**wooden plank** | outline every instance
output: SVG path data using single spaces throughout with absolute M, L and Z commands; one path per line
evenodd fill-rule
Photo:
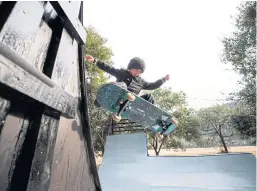
M 10 15 L 4 24 L 2 29 L 0 33 L 0 41 L 6 45 L 14 51 L 18 55 L 25 59 L 29 59 L 36 50 L 32 50 L 34 49 L 33 43 L 38 40 L 37 32 L 41 22 L 42 17 L 44 12 L 44 8 L 45 4 L 42 2 L 33 1 L 29 2 L 22 2 L 18 1 L 12 10 Z M 39 36 L 42 37 L 42 35 Z M 28 62 L 31 63 L 33 62 Z
M 52 87 L 56 86 L 55 85 L 48 77 L 37 70 L 30 64 L 24 59 L 19 56 L 6 45 L 1 42 L 0 43 L 0 54 L 7 59 L 14 63 L 22 69 L 34 76 L 38 78 L 40 80 L 47 84 L 48 86 Z
M 52 31 L 45 22 L 41 20 L 44 12 L 44 8 L 45 4 L 42 2 L 17 2 L 12 10 L 10 15 L 4 24 L 2 29 L 0 33 L 0 54 L 1 54 L 16 64 L 22 67 L 32 74 L 31 71 L 42 71 L 47 52 L 50 42 L 52 34 Z M 42 80 L 49 81 L 46 77 L 38 72 L 37 77 Z M 26 20 L 25 24 L 22 23 Z M 30 7 L 33 7 L 32 11 Z M 50 85 L 50 83 L 47 84 Z
M 90 190 L 99 190 L 96 185 L 94 172 L 92 169 L 92 159 L 94 155 L 92 148 L 86 141 L 91 141 L 89 132 L 86 139 L 82 128 L 89 128 L 86 123 L 80 124 L 81 120 L 80 111 L 76 111 L 78 102 L 77 97 L 81 97 L 78 69 L 79 65 L 78 60 L 78 44 L 74 39 L 74 34 L 65 30 L 60 39 L 56 33 L 61 32 L 62 24 L 56 28 L 52 25 L 58 22 L 51 22 L 60 20 L 53 15 L 44 18 L 48 24 L 41 20 L 42 16 L 41 8 L 45 6 L 46 2 L 16 2 L 15 6 L 10 16 L 4 26 L 4 32 L 0 32 L 1 38 L 5 40 L 3 44 L 8 46 L 19 56 L 36 69 L 36 70 L 25 69 L 21 66 L 17 65 L 19 58 L 15 62 L 10 58 L 0 55 L 0 86 L 13 89 L 9 91 L 20 92 L 25 95 L 26 99 L 22 99 L 20 103 L 31 104 L 28 106 L 28 112 L 23 111 L 19 111 L 17 115 L 13 115 L 12 123 L 4 123 L 3 135 L 8 135 L 8 130 L 12 130 L 12 124 L 15 131 L 10 133 L 7 139 L 11 144 L 6 146 L 1 141 L 5 140 L 0 138 L 0 147 L 2 146 L 2 150 L 0 149 L 0 161 L 6 158 L 11 157 L 11 153 L 14 153 L 12 161 L 5 160 L 0 165 L 5 166 L 3 173 L 4 181 L 0 183 L 5 186 L 3 190 Z M 50 57 L 48 53 L 47 59 L 53 56 L 54 58 L 45 64 L 46 53 L 51 45 L 49 47 L 49 42 L 54 43 L 52 35 L 56 35 L 57 39 L 60 40 L 60 46 L 56 44 L 54 45 L 58 54 L 55 61 L 55 51 Z M 44 77 L 40 78 L 38 72 L 45 71 L 45 66 L 54 63 L 53 72 L 51 76 L 51 69 L 45 73 L 52 78 L 44 81 Z M 72 15 L 78 15 L 78 10 L 74 10 L 76 6 L 73 2 L 68 8 Z M 52 108 L 43 110 L 44 106 L 29 99 L 28 96 Z M 13 104 L 19 108 L 24 109 L 18 102 Z M 25 125 L 29 125 L 28 132 L 25 128 Z M 16 133 L 16 145 L 13 138 Z M 15 41 L 16 42 L 12 42 L 12 34 Z M 54 30 L 59 27 L 59 32 Z M 60 118 L 60 113 L 65 116 Z M 25 115 L 28 120 L 23 120 Z M 83 60 L 82 54 L 79 60 Z M 18 127 L 25 131 L 19 131 Z M 14 26 L 17 21 L 21 22 Z M 24 145 L 22 141 L 25 136 Z M 22 26 L 22 22 L 27 23 Z M 80 66 L 84 63 L 80 61 Z M 48 23 L 51 28 L 49 31 Z M 5 26 L 13 26 L 10 28 Z M 5 34 L 7 30 L 9 34 Z M 68 119 L 64 117 L 74 118 Z
M 87 93 L 88 91 L 87 89 L 88 85 L 86 81 L 86 67 L 84 63 L 84 59 L 85 47 L 84 45 L 79 45 L 78 50 L 78 68 L 79 74 L 78 72 L 79 82 L 80 86 L 79 87 L 81 95 L 80 96 L 81 100 L 80 101 L 80 105 L 78 114 L 80 115 L 79 117 L 82 124 L 82 130 L 84 138 L 85 138 L 86 150 L 88 157 L 90 165 L 90 171 L 94 181 L 95 190 L 101 191 L 102 190 L 98 173 L 98 168 L 97 168 L 95 155 L 93 141 L 92 131 L 89 117 L 88 102 L 89 98 Z M 79 15 L 79 19 L 83 24 L 83 0 L 81 3 Z
M 93 176 L 91 176 L 91 172 L 90 163 L 88 158 L 86 150 L 88 149 L 86 146 L 82 131 L 82 126 L 78 120 L 73 120 L 69 119 L 61 118 L 59 126 L 58 134 L 55 148 L 54 153 L 53 165 L 52 170 L 50 190 L 53 191 L 58 191 L 60 190 L 65 191 L 76 190 L 80 191 L 89 190 L 96 190 L 95 188 Z
M 113 131 L 113 135 L 120 134 L 126 134 L 134 132 L 144 132 L 144 130 L 142 129 L 138 129 L 140 130 L 133 130 L 119 131 Z
M 61 88 L 57 87 L 51 88 L 49 86 L 54 86 L 50 79 L 33 69 L 34 68 L 41 71 L 43 69 L 43 65 L 51 38 L 52 32 L 45 22 L 41 20 L 44 10 L 45 3 L 40 2 L 17 2 L 9 17 L 3 27 L 0 34 L 0 39 L 2 40 L 1 53 L 3 50 L 12 49 L 6 52 L 9 54 L 4 57 L 0 55 L 0 82 L 44 104 L 60 112 L 64 116 L 71 118 L 75 117 L 75 112 L 77 100 L 70 95 L 64 92 Z M 26 66 L 26 72 L 23 68 L 15 66 L 15 64 Z M 29 65 L 34 66 L 29 68 Z M 34 9 L 31 9 L 32 5 Z M 12 59 L 12 62 L 9 60 Z
M 27 122 L 24 126 L 24 113 L 26 109 L 26 105 L 20 105 L 23 106 L 20 111 L 16 111 L 15 110 L 10 112 L 7 117 L 2 130 L 0 138 L 0 190 L 7 190 L 11 181 L 13 173 L 15 166 L 16 160 L 22 147 L 27 130 L 28 126 Z M 21 110 L 22 110 L 24 111 L 22 113 Z
M 77 2 L 75 3 L 79 3 L 77 7 L 77 11 L 73 11 L 75 10 L 70 7 L 71 3 L 75 4 L 74 3 L 76 2 L 71 2 L 51 1 L 51 3 L 58 15 L 61 16 L 65 23 L 65 27 L 72 37 L 73 37 L 78 41 L 76 42 L 82 45 L 85 44 L 86 38 L 86 34 L 85 30 L 80 21 L 78 17 L 78 13 L 80 6 L 79 6 L 81 2 Z
M 119 129 L 126 128 L 132 128 L 130 129 L 135 128 L 145 128 L 143 126 L 139 125 L 130 126 L 128 125 L 125 125 L 121 126 L 113 126 L 113 128 L 121 128 Z
M 52 31 L 44 21 L 42 21 L 42 17 L 44 12 L 44 4 L 39 2 L 16 2 L 15 6 L 11 11 L 10 15 L 4 24 L 2 29 L 0 33 L 0 40 L 3 44 L 7 46 L 12 50 L 19 56 L 24 59 L 30 64 L 40 71 L 42 71 L 47 52 L 50 42 L 52 34 Z M 3 7 L 3 9 L 7 9 L 9 7 Z M 33 9 L 30 8 L 33 7 Z
M 0 134 L 1 136 L 1 131 L 4 124 L 5 123 L 7 114 L 10 108 L 10 101 L 0 97 Z
M 10 14 L 16 2 L 14 1 L 4 1 L 4 3 L 3 1 L 1 5 L 0 3 L 0 32 L 2 28 Z
M 144 128 L 139 128 L 135 129 L 127 128 L 128 129 L 125 128 L 123 129 L 113 129 L 113 132 L 117 132 L 130 131 L 144 131 Z
M 0 82 L 26 95 L 52 108 L 60 112 L 64 116 L 70 118 L 74 118 L 78 100 L 69 94 L 65 92 L 61 87 L 56 86 L 52 88 L 47 85 L 37 78 L 15 64 L 1 55 L 0 56 Z
M 78 77 L 78 45 L 76 41 L 73 41 L 66 30 L 63 30 L 59 47 L 56 59 L 53 70 L 53 75 L 52 73 L 51 79 L 56 85 L 60 87 L 68 93 L 73 96 L 77 98 L 80 93 L 79 92 L 78 84 L 79 86 Z M 67 47 L 69 47 L 69 51 L 67 51 Z
M 36 147 L 33 160 L 32 163 L 30 176 L 28 185 L 27 187 L 27 191 L 32 191 L 36 190 L 38 191 L 43 190 L 41 191 L 47 190 L 49 189 L 52 166 L 53 160 L 54 150 L 59 123 L 59 118 L 55 118 L 47 115 L 47 110 L 42 117 L 40 128 L 37 140 Z
M 68 119 L 61 117 L 58 132 L 55 148 L 52 171 L 50 189 L 51 191 L 60 190 L 64 191 L 77 190 L 96 190 L 94 180 L 91 169 L 91 165 L 89 159 L 88 149 L 85 140 L 83 133 L 82 128 L 87 128 L 82 126 L 80 117 L 79 116 L 79 111 L 77 111 L 77 117 L 74 119 Z M 65 29 L 62 34 L 55 65 L 53 70 L 52 79 L 55 83 L 74 96 L 81 97 L 79 89 L 78 75 L 78 43 L 71 38 Z M 66 50 L 68 46 L 69 51 Z
M 116 125 L 131 125 L 136 123 L 134 122 L 129 122 L 125 123 L 116 123 Z
M 42 71 L 47 54 L 52 35 L 52 31 L 46 23 L 47 22 L 45 22 L 41 20 L 40 24 L 37 30 L 36 31 L 35 37 L 32 44 L 30 48 L 30 50 L 26 59 L 28 60 L 30 64 L 40 71 Z

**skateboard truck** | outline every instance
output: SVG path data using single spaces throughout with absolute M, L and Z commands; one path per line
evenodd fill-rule
M 160 132 L 160 135 L 163 135 L 164 132 L 168 130 L 171 125 L 173 124 L 177 126 L 178 125 L 178 121 L 174 118 L 172 118 L 170 123 L 166 123 L 168 122 L 164 123 L 166 122 L 160 120 L 159 123 L 160 124 L 162 128 L 162 132 Z
M 121 118 L 120 114 L 125 111 L 125 110 L 130 102 L 134 101 L 136 97 L 131 93 L 128 93 L 126 96 L 126 97 L 125 101 L 122 101 L 122 99 L 119 99 L 116 104 L 117 105 L 121 106 L 120 107 L 119 110 L 116 115 L 113 116 L 113 119 L 117 122 L 118 122 L 122 119 Z
M 168 123 L 160 119 L 158 119 L 157 122 L 158 125 L 162 128 L 162 132 L 160 132 L 160 135 L 162 135 L 168 128 L 171 123 L 167 124 Z
M 159 134 L 161 135 L 167 130 L 172 123 L 167 124 L 169 125 L 162 126 L 162 132 Z
M 124 113 L 124 111 L 128 105 L 129 103 L 129 101 L 127 100 L 123 102 L 122 102 L 119 110 L 117 114 L 118 115 L 120 115 L 123 111 Z

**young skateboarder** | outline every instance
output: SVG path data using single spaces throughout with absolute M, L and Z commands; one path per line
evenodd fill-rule
M 140 77 L 141 75 L 145 70 L 145 62 L 141 58 L 137 57 L 132 58 L 129 63 L 127 67 L 127 70 L 121 69 L 117 69 L 107 64 L 102 61 L 96 59 L 92 56 L 90 55 L 86 55 L 85 58 L 86 61 L 91 63 L 95 63 L 98 67 L 99 68 L 104 71 L 117 78 L 117 85 L 121 86 L 123 88 L 128 90 L 137 95 L 139 94 L 141 90 L 152 90 L 156 89 L 160 87 L 168 80 L 169 80 L 170 76 L 168 75 L 156 81 L 151 83 L 147 82 L 142 78 Z M 145 94 L 141 96 L 141 97 L 151 103 L 154 104 L 154 99 L 152 95 L 150 94 Z M 98 103 L 95 102 L 95 105 L 99 107 Z

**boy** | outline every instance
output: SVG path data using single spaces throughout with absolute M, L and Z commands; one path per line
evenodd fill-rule
M 94 63 L 102 70 L 117 78 L 116 83 L 117 81 L 117 85 L 121 86 L 123 88 L 128 90 L 137 95 L 139 94 L 142 89 L 147 90 L 153 90 L 159 88 L 165 82 L 170 79 L 169 78 L 169 74 L 164 77 L 152 83 L 147 82 L 142 78 L 140 77 L 141 75 L 145 70 L 145 63 L 141 58 L 137 57 L 132 58 L 129 63 L 127 67 L 127 70 L 121 69 L 117 69 L 111 66 L 110 66 L 99 60 L 96 60 L 93 56 L 89 55 L 85 55 L 85 60 L 89 62 Z M 150 94 L 145 94 L 141 96 L 141 97 L 151 103 L 154 104 L 154 100 L 152 95 Z M 95 105 L 99 107 L 99 106 L 95 101 Z

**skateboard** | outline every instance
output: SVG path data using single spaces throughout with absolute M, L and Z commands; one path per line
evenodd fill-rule
M 113 117 L 114 121 L 119 122 L 123 118 L 127 119 L 143 126 L 156 133 L 165 134 L 169 134 L 173 132 L 176 128 L 178 124 L 177 119 L 166 112 L 147 101 L 142 98 L 119 86 L 114 83 L 109 83 L 103 85 L 99 88 L 97 93 L 96 100 L 101 107 L 113 113 Z

